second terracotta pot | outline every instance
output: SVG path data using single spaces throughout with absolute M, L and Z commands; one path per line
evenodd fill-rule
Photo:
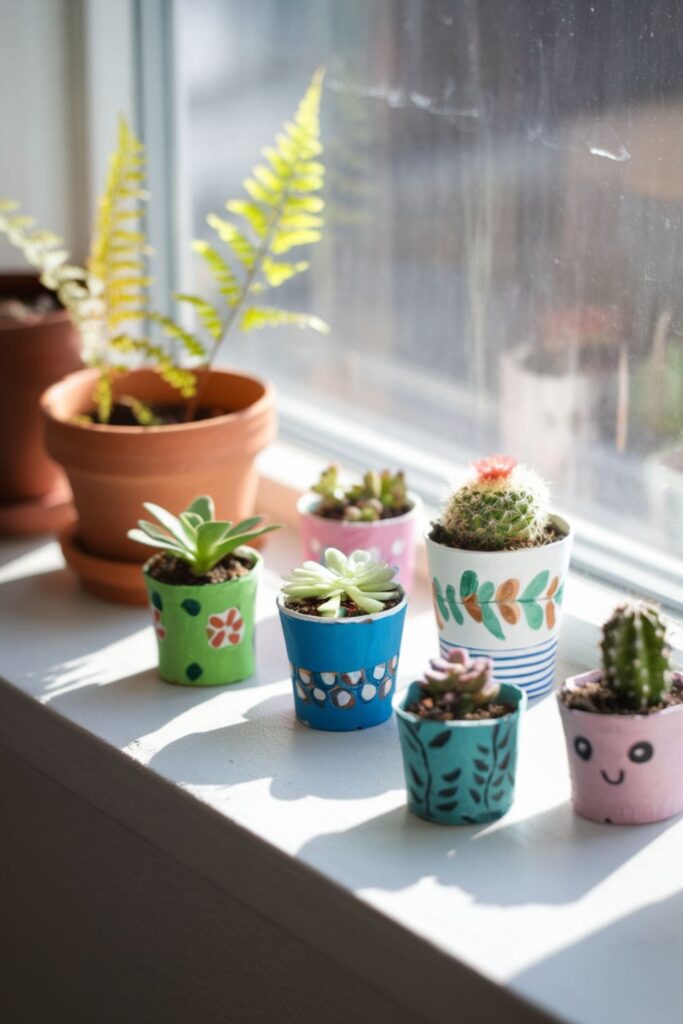
M 151 500 L 177 514 L 199 494 L 211 494 L 215 500 L 217 518 L 238 521 L 253 513 L 257 483 L 255 456 L 277 435 L 273 388 L 254 377 L 222 370 L 211 370 L 201 398 L 204 406 L 228 410 L 225 414 L 193 422 L 154 427 L 123 427 L 73 421 L 76 415 L 92 412 L 96 371 L 86 370 L 69 376 L 47 390 L 41 400 L 45 417 L 47 446 L 52 457 L 64 467 L 73 491 L 78 518 L 77 543 L 92 565 L 97 559 L 142 564 L 146 557 L 139 545 L 127 539 L 127 532 L 145 513 L 141 503 Z M 178 404 L 177 394 L 153 370 L 140 370 L 121 375 L 114 383 L 114 398 L 128 395 L 155 406 Z M 106 576 L 101 589 L 89 570 L 87 584 L 92 591 L 116 599 L 116 594 L 107 591 Z M 145 602 L 144 589 L 140 590 L 139 601 Z

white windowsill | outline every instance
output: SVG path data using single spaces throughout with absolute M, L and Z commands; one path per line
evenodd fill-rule
M 285 656 L 274 601 L 280 575 L 300 559 L 296 532 L 290 529 L 274 535 L 266 551 L 267 566 L 259 598 L 258 675 L 244 684 L 212 690 L 166 686 L 155 676 L 155 642 L 146 611 L 109 605 L 85 596 L 66 570 L 55 542 L 3 542 L 0 546 L 0 676 L 0 742 L 203 874 L 208 875 L 319 948 L 428 1020 L 452 1019 L 442 1007 L 455 1007 L 450 986 L 465 963 L 481 981 L 478 998 L 491 1000 L 491 1020 L 538 1020 L 514 995 L 572 1024 L 668 1022 L 677 1017 L 680 999 L 676 972 L 665 969 L 683 956 L 679 865 L 683 851 L 683 819 L 634 829 L 594 825 L 572 815 L 563 740 L 553 698 L 532 706 L 524 722 L 516 803 L 508 816 L 490 826 L 452 829 L 428 825 L 407 814 L 395 722 L 354 734 L 318 734 L 295 724 Z M 568 587 L 560 654 L 561 675 L 593 665 L 598 623 L 615 603 L 612 590 L 575 576 Z M 321 462 L 277 445 L 262 458 L 261 509 L 295 528 L 293 480 L 312 480 Z M 426 659 L 437 651 L 437 636 L 424 577 L 412 599 L 401 658 L 399 687 L 419 675 Z M 417 991 L 408 963 L 422 949 L 435 971 L 428 993 Z M 221 858 L 221 829 L 231 838 L 230 870 Z M 271 866 L 253 884 L 251 862 L 260 856 Z M 204 827 L 215 830 L 213 849 L 192 839 Z M 368 960 L 367 936 L 384 936 Z M 289 888 L 299 895 L 295 906 L 287 903 Z

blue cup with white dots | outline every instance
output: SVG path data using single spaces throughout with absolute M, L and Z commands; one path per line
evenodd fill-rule
M 305 615 L 285 606 L 282 597 L 278 597 L 278 608 L 290 665 L 296 716 L 302 724 L 324 731 L 350 731 L 377 726 L 391 717 L 401 641 L 407 605 L 406 594 L 403 590 L 400 603 L 381 613 L 335 619 Z

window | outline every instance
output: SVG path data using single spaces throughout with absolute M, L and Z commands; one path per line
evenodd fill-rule
M 512 451 L 549 477 L 559 505 L 583 524 L 577 556 L 588 568 L 681 603 L 683 543 L 683 193 L 683 66 L 679 50 L 683 12 L 675 0 L 647 4 L 454 0 L 176 0 L 172 29 L 173 87 L 164 90 L 174 131 L 176 208 L 179 212 L 178 262 L 183 275 L 202 274 L 189 255 L 189 238 L 204 235 L 206 214 L 240 191 L 242 179 L 265 144 L 294 107 L 316 65 L 327 66 L 322 123 L 328 169 L 326 238 L 316 250 L 312 270 L 278 297 L 326 318 L 334 329 L 328 338 L 294 332 L 264 332 L 234 338 L 223 358 L 273 378 L 280 389 L 284 434 L 315 443 L 348 462 L 351 447 L 359 459 L 404 462 L 427 495 L 438 498 L 454 465 L 491 450 Z

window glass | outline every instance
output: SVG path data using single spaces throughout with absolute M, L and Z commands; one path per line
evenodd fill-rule
M 188 233 L 209 238 L 204 216 L 240 194 L 241 181 L 284 119 L 291 115 L 316 65 L 327 67 L 322 119 L 327 173 L 325 239 L 312 253 L 313 270 L 280 289 L 279 302 L 324 317 L 333 327 L 329 337 L 281 330 L 232 337 L 223 358 L 273 378 L 292 409 L 312 423 L 364 428 L 450 463 L 495 450 L 511 451 L 546 474 L 562 507 L 605 528 L 683 557 L 683 59 L 683 8 L 675 1 L 646 3 L 498 0 L 179 0 L 175 25 L 178 136 L 182 160 L 181 196 L 191 211 Z M 197 287 L 212 286 L 193 264 Z

